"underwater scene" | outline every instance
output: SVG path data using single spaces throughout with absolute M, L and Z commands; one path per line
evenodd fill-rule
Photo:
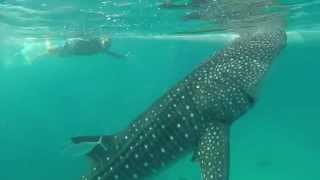
M 320 0 L 22 0 L 0 0 L 0 165 L 0 180 L 132 180 L 312 180 L 319 180 L 320 144 Z

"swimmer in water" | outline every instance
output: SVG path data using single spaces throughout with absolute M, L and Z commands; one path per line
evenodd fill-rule
M 112 57 L 119 58 L 125 58 L 125 56 L 111 51 L 109 49 L 111 45 L 111 39 L 106 37 L 96 37 L 92 38 L 87 38 L 89 39 L 81 38 L 73 38 L 66 40 L 66 41 L 63 46 L 57 47 L 50 47 L 49 45 L 48 52 L 50 54 L 57 55 L 61 57 L 82 56 L 89 55 L 93 55 L 101 53 L 105 53 L 112 56 Z

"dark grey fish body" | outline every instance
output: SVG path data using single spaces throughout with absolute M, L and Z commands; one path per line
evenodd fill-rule
M 120 180 L 143 179 L 151 175 L 180 157 L 192 151 L 194 160 L 200 163 L 203 180 L 228 180 L 228 174 L 229 128 L 231 124 L 248 110 L 254 103 L 255 98 L 253 92 L 268 70 L 273 60 L 286 45 L 286 36 L 284 31 L 276 29 L 272 31 L 260 32 L 245 38 L 240 38 L 228 47 L 218 53 L 196 69 L 161 98 L 131 124 L 125 131 L 113 136 L 73 137 L 73 143 L 97 142 L 96 146 L 87 154 L 93 161 L 94 166 L 91 174 L 83 179 L 98 180 Z

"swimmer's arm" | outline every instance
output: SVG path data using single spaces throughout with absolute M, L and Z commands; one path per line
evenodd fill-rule
M 126 57 L 126 55 L 125 55 L 111 51 L 109 51 L 109 50 L 105 52 L 106 54 L 114 58 L 121 59 L 125 59 Z
M 60 47 L 49 47 L 47 50 L 48 54 L 59 54 L 61 52 L 62 48 Z

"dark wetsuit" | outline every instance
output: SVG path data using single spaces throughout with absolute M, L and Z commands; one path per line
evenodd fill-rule
M 73 39 L 66 41 L 65 45 L 60 50 L 60 55 L 64 56 L 77 55 L 90 55 L 100 53 L 106 50 L 110 45 L 105 46 L 105 44 L 98 38 L 94 38 L 92 39 Z
M 79 38 L 77 38 L 73 39 L 68 39 L 63 46 L 54 48 L 47 49 L 50 54 L 55 54 L 63 57 L 67 56 L 82 55 L 92 55 L 100 53 L 105 53 L 108 49 L 110 47 L 111 43 L 110 39 L 97 38 L 85 39 Z

